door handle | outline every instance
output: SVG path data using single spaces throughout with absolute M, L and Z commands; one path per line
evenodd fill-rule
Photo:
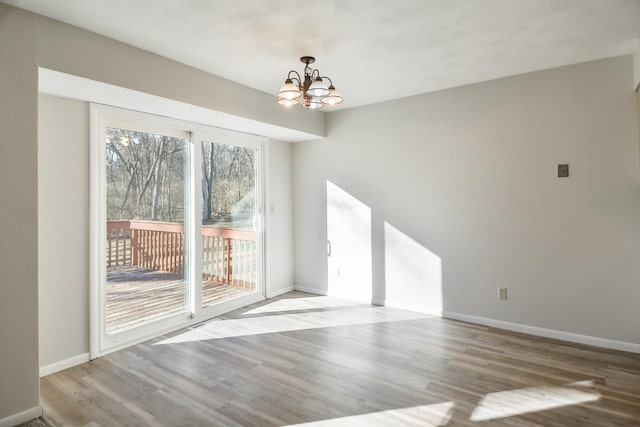
M 332 252 L 332 248 L 330 240 L 327 240 L 327 256 L 330 257 Z

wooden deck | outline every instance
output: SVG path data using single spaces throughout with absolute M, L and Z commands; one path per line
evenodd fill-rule
M 186 310 L 186 285 L 181 274 L 164 272 L 140 267 L 121 266 L 107 268 L 107 296 L 106 325 L 107 333 L 140 324 L 152 319 L 163 317 Z M 203 306 L 209 306 L 219 302 L 251 293 L 255 290 L 255 286 L 245 287 L 224 284 L 212 281 L 203 281 Z

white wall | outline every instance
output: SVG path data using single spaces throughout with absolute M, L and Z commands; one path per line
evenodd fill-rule
M 38 238 L 39 346 L 40 368 L 89 352 L 89 126 L 89 112 L 88 103 L 40 94 L 38 98 Z
M 293 218 L 292 183 L 292 143 L 270 140 L 267 144 L 267 172 L 266 183 L 267 187 L 266 196 L 266 210 L 267 226 L 266 230 L 267 256 L 267 297 L 275 296 L 293 289 Z
M 36 19 L 37 65 L 41 67 L 181 102 L 238 117 L 316 135 L 324 135 L 325 128 L 324 115 L 310 115 L 303 109 L 284 110 L 274 102 L 274 95 L 256 90 L 157 55 L 57 21 L 34 15 Z
M 294 145 L 295 284 L 297 288 L 325 293 L 337 275 L 334 263 L 343 268 L 362 264 L 362 257 L 370 258 L 372 274 L 368 280 L 375 301 L 432 312 L 445 311 L 640 344 L 640 175 L 638 164 L 638 136 L 631 55 L 518 76 L 329 114 L 326 139 Z M 370 222 L 370 237 L 362 230 L 363 242 L 335 260 L 327 257 L 327 222 L 349 220 L 354 199 L 371 210 L 363 217 Z M 327 183 L 343 190 L 343 214 L 335 214 L 334 201 L 327 205 Z M 556 178 L 557 164 L 570 163 L 570 178 Z M 497 301 L 497 286 L 508 287 L 508 301 Z M 438 307 L 438 298 L 444 297 L 444 307 Z

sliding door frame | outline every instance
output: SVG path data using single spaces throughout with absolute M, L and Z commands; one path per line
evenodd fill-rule
M 265 299 L 266 291 L 266 280 L 265 267 L 266 263 L 264 231 L 265 221 L 264 209 L 265 203 L 264 193 L 266 186 L 264 160 L 264 138 L 207 126 L 194 126 L 191 135 L 195 148 L 193 158 L 198 173 L 202 173 L 202 151 L 199 145 L 204 142 L 212 142 L 220 144 L 232 145 L 256 150 L 255 187 L 255 214 L 257 218 L 255 222 L 256 248 L 258 255 L 256 259 L 256 291 L 248 295 L 206 307 L 202 307 L 202 285 L 197 286 L 194 293 L 196 318 L 210 318 L 231 310 Z M 200 222 L 194 221 L 193 239 L 193 255 L 194 260 L 203 260 L 203 241 L 200 229 L 202 222 L 202 176 L 198 174 L 198 178 L 193 180 L 194 190 L 196 195 L 193 208 L 197 213 L 196 217 Z M 194 277 L 202 277 L 202 262 L 193 265 Z
M 92 359 L 163 334 L 204 321 L 221 314 L 264 299 L 266 284 L 266 263 L 264 231 L 265 222 L 264 215 L 265 167 L 264 150 L 266 138 L 194 123 L 103 105 L 90 103 L 90 274 L 90 358 Z M 107 127 L 123 127 L 128 129 L 188 139 L 189 154 L 187 211 L 185 215 L 185 235 L 187 246 L 185 269 L 185 280 L 188 286 L 187 310 L 133 328 L 106 335 L 106 177 L 105 158 L 106 148 L 105 133 Z M 202 190 L 201 141 L 208 141 L 256 149 L 256 222 L 256 249 L 257 253 L 256 292 L 207 307 L 202 308 Z

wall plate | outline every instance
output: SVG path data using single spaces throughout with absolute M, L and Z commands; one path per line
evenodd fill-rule
M 558 177 L 569 177 L 569 164 L 558 164 Z

